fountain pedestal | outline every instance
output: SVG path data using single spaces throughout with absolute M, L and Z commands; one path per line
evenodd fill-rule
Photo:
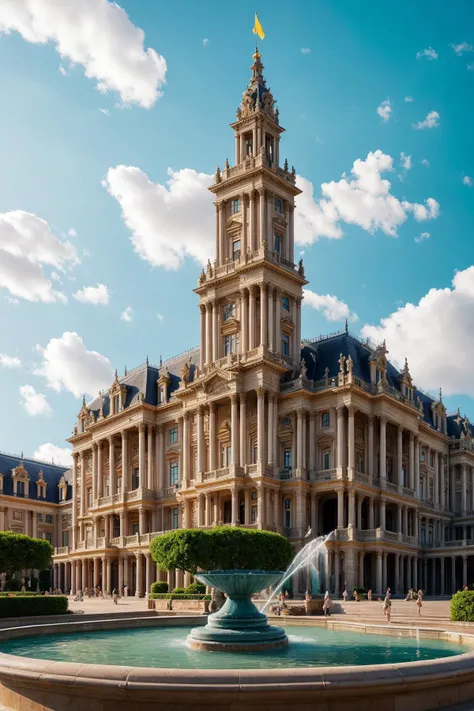
M 281 648 L 288 644 L 288 637 L 283 629 L 269 625 L 267 616 L 259 611 L 251 600 L 251 596 L 277 583 L 282 576 L 281 572 L 229 570 L 230 571 L 211 571 L 194 575 L 200 582 L 224 592 L 228 599 L 219 611 L 210 615 L 206 626 L 193 629 L 187 639 L 187 643 L 190 648 L 198 650 L 240 652 L 259 651 Z

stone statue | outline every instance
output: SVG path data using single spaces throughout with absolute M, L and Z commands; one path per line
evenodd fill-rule
M 346 361 L 346 368 L 347 374 L 351 375 L 353 371 L 353 361 L 350 355 L 349 355 Z
M 201 377 L 201 372 L 199 366 L 196 365 L 194 372 L 194 378 L 195 380 Z
M 189 382 L 190 378 L 190 373 L 189 364 L 186 362 L 183 366 L 180 373 L 182 382 L 183 382 L 185 387 L 186 387 Z
M 329 379 L 329 369 L 327 366 L 325 369 L 324 376 L 325 384 L 328 385 Z
M 345 360 L 346 360 L 344 355 L 341 352 L 340 356 L 339 361 L 338 360 L 340 367 L 340 373 L 344 374 Z
M 305 275 L 304 267 L 302 258 L 301 257 L 298 263 L 298 272 L 300 276 L 304 277 Z
M 300 362 L 300 372 L 302 377 L 305 378 L 307 377 L 307 367 L 304 358 L 302 358 Z

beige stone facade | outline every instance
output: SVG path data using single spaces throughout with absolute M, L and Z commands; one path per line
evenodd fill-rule
M 301 293 L 306 281 L 302 261 L 294 265 L 294 200 L 298 193 L 294 170 L 280 160 L 280 138 L 283 131 L 272 95 L 265 85 L 259 53 L 255 54 L 251 79 L 232 127 L 235 135 L 235 165 L 217 169 L 213 187 L 216 211 L 216 259 L 202 271 L 195 292 L 199 298 L 200 348 L 155 367 L 148 363 L 114 380 L 109 391 L 82 408 L 71 441 L 73 447 L 72 500 L 57 504 L 67 515 L 60 515 L 54 568 L 55 585 L 74 591 L 98 584 L 107 591 L 125 585 L 129 594 L 143 595 L 158 575 L 149 555 L 149 540 L 177 527 L 208 527 L 223 524 L 280 531 L 299 548 L 306 537 L 336 531 L 328 546 L 328 569 L 319 583 L 338 592 L 360 584 L 380 593 L 389 584 L 397 593 L 421 586 L 434 595 L 448 593 L 474 578 L 468 557 L 474 550 L 474 468 L 473 429 L 467 419 L 447 414 L 441 398 L 431 399 L 415 387 L 407 364 L 399 374 L 388 361 L 385 344 L 373 347 L 345 331 L 316 341 L 301 341 Z M 185 576 L 179 572 L 167 574 L 171 585 L 183 585 Z M 303 575 L 297 584 L 301 592 L 309 583 Z

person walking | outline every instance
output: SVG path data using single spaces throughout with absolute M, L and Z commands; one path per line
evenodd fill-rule
M 385 597 L 383 605 L 384 613 L 384 614 L 387 618 L 388 623 L 390 623 L 391 617 L 391 600 L 389 590 L 387 590 L 387 593 Z
M 416 603 L 417 608 L 418 616 L 421 616 L 422 600 L 422 598 L 421 591 L 419 591 Z
M 324 616 L 326 617 L 330 616 L 330 608 L 332 603 L 328 592 L 327 590 L 324 597 L 323 608 Z
M 367 595 L 367 599 L 370 603 L 372 600 L 372 591 L 373 590 L 369 589 Z
M 117 605 L 118 603 L 118 592 L 116 588 L 114 588 L 112 592 L 113 603 Z

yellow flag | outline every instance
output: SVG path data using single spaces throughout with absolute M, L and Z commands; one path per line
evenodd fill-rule
M 255 19 L 253 31 L 254 34 L 258 35 L 259 38 L 263 40 L 265 36 L 265 34 L 261 25 L 260 21 L 259 21 L 257 13 L 255 13 Z

